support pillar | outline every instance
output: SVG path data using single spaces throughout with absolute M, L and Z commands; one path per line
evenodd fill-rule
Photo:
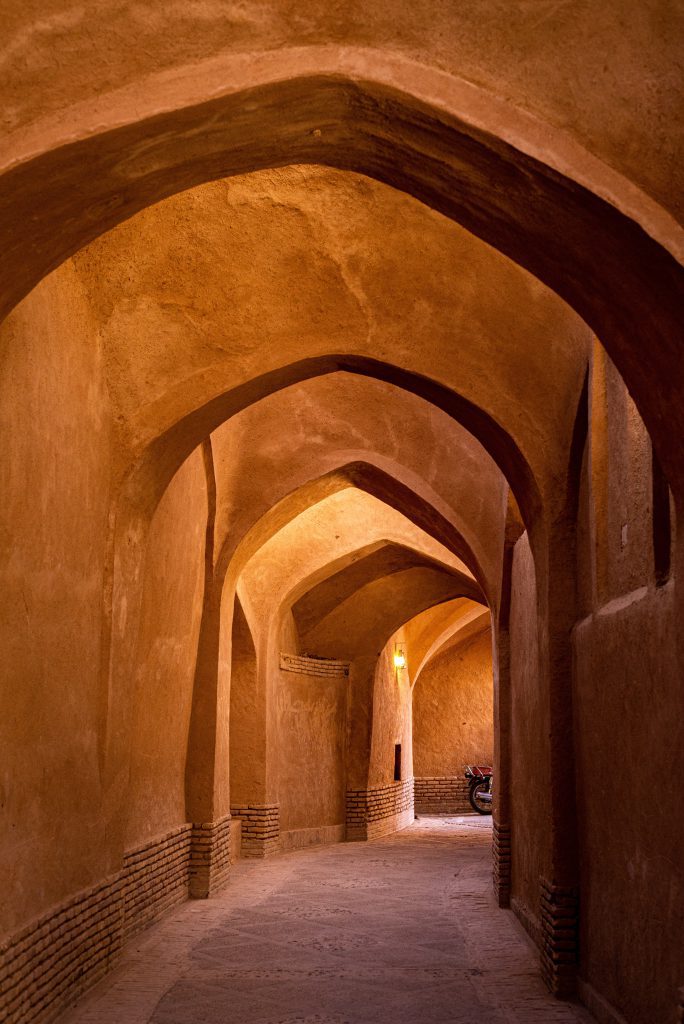
M 263 858 L 280 851 L 280 808 L 278 803 L 268 804 L 249 803 L 251 804 L 231 807 L 231 814 L 233 818 L 240 819 L 242 832 L 241 847 L 241 856 L 245 858 Z
M 494 649 L 495 681 L 495 699 L 494 703 L 495 733 L 493 831 L 493 882 L 495 895 L 500 908 L 510 908 L 511 886 L 511 717 L 510 638 L 510 613 L 513 555 L 515 543 L 519 536 L 518 524 L 511 517 L 509 512 L 503 558 L 501 596 L 501 604 L 497 618 Z
M 231 816 L 227 815 L 215 822 L 193 824 L 191 834 L 189 868 L 189 897 L 194 898 L 207 898 L 227 882 L 230 864 L 230 836 Z

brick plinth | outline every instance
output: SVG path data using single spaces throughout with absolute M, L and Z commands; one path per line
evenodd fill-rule
M 242 838 L 241 843 L 241 857 L 246 858 L 259 858 L 268 856 L 279 851 L 280 847 L 280 821 L 278 804 L 250 804 L 231 807 L 231 817 L 241 819 Z
M 495 893 L 499 907 L 506 908 L 510 906 L 511 876 L 511 833 L 510 826 L 501 824 L 494 820 L 493 825 L 493 880 Z
M 541 969 L 545 982 L 553 994 L 559 997 L 566 997 L 575 994 L 578 957 L 578 917 L 579 911 L 578 894 L 575 888 L 556 886 L 541 877 L 540 883 L 541 951 Z
M 122 870 L 99 884 L 72 897 L 6 940 L 0 948 L 0 1019 L 17 1024 L 41 1024 L 53 1019 L 76 1000 L 113 966 L 126 940 L 139 932 L 169 908 L 187 898 L 192 826 L 186 824 L 125 854 Z
M 414 790 L 415 808 L 416 813 L 446 815 L 461 814 L 471 810 L 468 798 L 468 781 L 462 776 L 447 776 L 445 777 L 416 777 Z
M 190 851 L 191 830 L 189 824 L 125 854 L 124 859 L 122 894 L 124 902 L 123 911 L 123 941 L 138 933 L 170 907 L 188 898 L 188 866 Z
M 365 790 L 348 790 L 346 796 L 346 840 L 366 840 L 380 837 L 407 826 L 414 818 L 414 779 L 396 782 L 386 786 Z
M 192 828 L 189 867 L 189 895 L 193 898 L 207 898 L 227 881 L 230 864 L 231 851 L 230 842 L 231 816 L 227 815 L 216 822 L 194 824 Z

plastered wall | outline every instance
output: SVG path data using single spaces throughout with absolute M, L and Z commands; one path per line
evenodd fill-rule
M 345 811 L 347 714 L 350 682 L 349 677 L 321 678 L 278 670 L 274 682 L 275 715 L 277 719 L 278 755 L 278 788 L 281 828 L 284 832 L 307 829 L 311 830 L 344 825 Z M 298 652 L 296 630 L 291 615 L 285 619 L 281 636 L 281 650 L 292 653 Z
M 384 786 L 394 781 L 394 766 L 395 744 L 402 744 L 401 780 L 407 780 L 413 777 L 412 727 L 411 714 L 411 690 L 409 674 L 406 668 L 397 669 L 393 661 L 395 644 L 404 640 L 404 634 L 400 631 L 387 642 L 379 656 L 374 674 L 372 739 L 369 772 L 369 787 Z
M 246 804 L 253 800 L 263 802 L 265 781 L 265 703 L 262 693 L 264 684 L 257 674 L 257 657 L 251 630 L 241 603 L 236 599 L 233 613 L 232 634 L 232 659 L 228 668 L 230 675 L 230 794 L 232 804 Z
M 681 858 L 684 830 L 678 808 L 678 787 L 684 770 L 682 717 L 671 712 L 681 701 L 674 654 L 675 624 L 672 587 L 653 592 L 638 592 L 582 621 L 575 629 L 577 762 L 581 847 L 582 944 L 587 953 L 583 960 L 582 977 L 632 1021 L 672 1020 L 676 993 L 681 981 L 681 953 L 684 943 L 681 909 L 684 898 Z
M 491 630 L 487 628 L 478 634 L 437 653 L 418 676 L 413 693 L 413 735 L 414 773 L 418 777 L 462 776 L 464 763 L 493 763 L 493 695 Z
M 2 765 L 0 777 L 0 868 L 5 883 L 0 908 L 0 931 L 10 931 L 80 887 L 105 875 L 110 864 L 101 805 L 100 781 L 103 697 L 99 684 L 103 598 L 103 572 L 108 514 L 110 417 L 101 353 L 88 308 L 70 264 L 66 264 L 44 281 L 0 328 L 0 606 L 0 745 Z
M 539 921 L 539 878 L 545 872 L 544 839 L 548 834 L 548 780 L 544 769 L 548 762 L 546 712 L 543 703 L 543 689 L 540 674 L 537 627 L 537 600 L 535 570 L 527 534 L 523 534 L 516 544 L 513 559 L 510 620 L 511 743 L 514 751 L 510 779 L 511 803 L 511 824 L 515 839 L 513 849 L 511 899 L 522 920 L 536 937 Z
M 188 734 L 204 579 L 204 549 L 207 509 L 206 483 L 201 454 L 197 449 L 182 466 L 162 498 L 152 521 L 145 564 L 145 585 L 136 658 L 136 681 L 131 725 L 129 790 L 127 804 L 126 847 L 133 847 L 186 821 L 185 777 Z
M 684 843 L 684 825 L 679 811 L 678 782 L 684 775 L 684 736 L 681 689 L 676 658 L 676 610 L 673 580 L 656 587 L 652 535 L 651 451 L 647 433 L 614 367 L 600 350 L 595 353 L 592 377 L 592 431 L 586 447 L 579 519 L 585 524 L 579 536 L 577 553 L 581 578 L 597 580 L 573 635 L 575 665 L 574 698 L 580 847 L 582 976 L 590 1006 L 599 992 L 630 1021 L 674 1020 L 676 993 L 682 978 L 684 876 L 681 853 Z
M 651 493 L 651 442 L 642 420 L 615 367 L 599 344 L 594 346 L 591 387 L 591 426 L 590 465 L 591 510 L 594 548 L 591 559 L 594 567 L 595 594 L 593 604 L 600 606 L 651 581 L 653 577 L 653 549 L 651 531 L 652 498 Z

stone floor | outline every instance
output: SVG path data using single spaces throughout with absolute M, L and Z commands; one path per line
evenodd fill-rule
M 582 1008 L 557 1002 L 546 993 L 538 974 L 536 952 L 511 913 L 497 910 L 491 892 L 491 819 L 467 816 L 456 818 L 423 817 L 406 830 L 382 840 L 322 847 L 235 865 L 230 885 L 214 900 L 185 903 L 131 944 L 119 967 L 75 1009 L 61 1019 L 62 1024 L 386 1024 L 573 1024 L 593 1020 Z

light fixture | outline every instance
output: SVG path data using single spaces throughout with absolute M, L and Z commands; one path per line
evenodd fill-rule
M 398 671 L 406 667 L 407 660 L 406 655 L 405 644 L 395 643 L 394 648 L 394 655 L 393 659 L 395 668 Z

